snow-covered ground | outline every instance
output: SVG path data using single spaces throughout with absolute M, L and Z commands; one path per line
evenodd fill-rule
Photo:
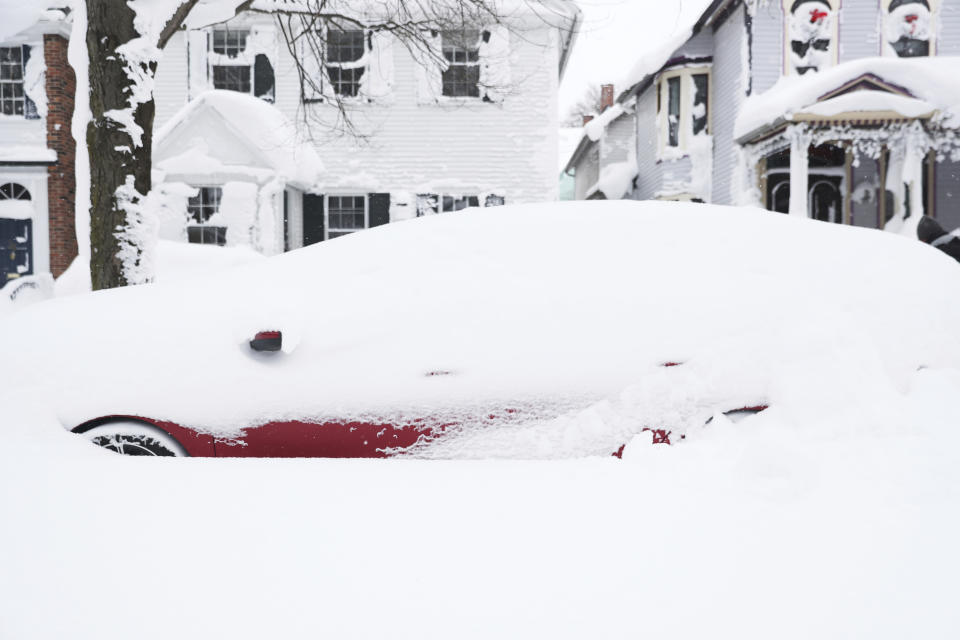
M 690 204 L 574 203 L 471 211 L 392 225 L 202 278 L 37 303 L 0 320 L 0 603 L 0 638 L 640 638 L 956 638 L 959 633 L 960 527 L 960 266 L 931 247 L 894 235 L 753 211 Z M 459 434 L 419 454 L 446 460 L 398 459 L 382 461 L 164 459 L 122 458 L 65 431 L 77 413 L 139 398 L 181 420 L 192 415 L 235 421 L 272 397 L 310 388 L 315 409 L 335 382 L 333 372 L 346 379 L 336 389 L 350 401 L 350 379 L 359 380 L 369 404 L 406 395 L 421 402 L 582 387 L 589 404 L 553 419 Z M 267 372 L 237 347 L 260 307 L 277 312 L 300 342 Z M 644 424 L 668 426 L 688 436 L 674 446 L 652 446 Z M 762 399 L 771 408 L 734 424 L 717 411 Z M 430 380 L 422 372 L 444 367 L 459 375 Z M 617 442 L 628 442 L 621 461 L 608 455 Z M 190 394 L 181 380 L 207 382 Z
M 5 639 L 334 638 L 612 638 L 849 639 L 953 639 L 960 633 L 957 576 L 960 572 L 960 429 L 960 377 L 956 370 L 919 371 L 882 409 L 858 420 L 827 414 L 800 424 L 771 413 L 735 425 L 715 424 L 698 439 L 673 447 L 641 447 L 621 461 L 609 457 L 551 462 L 451 461 L 210 460 L 125 458 L 102 451 L 64 431 L 41 397 L 5 398 L 0 445 L 0 637 Z

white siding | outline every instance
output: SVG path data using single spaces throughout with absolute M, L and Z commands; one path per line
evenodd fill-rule
M 559 118 L 557 113 L 558 67 L 558 38 L 555 31 L 542 28 L 511 36 L 512 85 L 508 96 L 501 105 L 474 101 L 463 105 L 420 105 L 417 100 L 416 63 L 403 46 L 392 47 L 394 58 L 394 89 L 390 101 L 358 105 L 350 110 L 355 125 L 370 138 L 360 141 L 348 135 L 339 135 L 319 122 L 335 120 L 335 110 L 330 105 L 305 105 L 301 103 L 299 82 L 294 61 L 285 47 L 281 45 L 276 68 L 276 106 L 294 121 L 312 123 L 311 133 L 326 170 L 321 190 L 352 190 L 356 192 L 405 192 L 442 191 L 465 194 L 492 192 L 504 195 L 509 204 L 557 199 L 557 158 Z M 157 91 L 158 114 L 170 117 L 185 101 L 187 84 L 185 38 L 179 37 L 169 43 L 160 70 Z
M 187 90 L 188 82 L 187 63 L 186 32 L 176 32 L 164 49 L 162 59 L 158 65 L 155 81 L 156 110 L 155 123 L 157 127 L 161 126 L 181 108 L 187 102 Z

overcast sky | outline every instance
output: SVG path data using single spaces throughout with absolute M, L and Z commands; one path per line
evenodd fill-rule
M 616 84 L 618 93 L 622 88 L 621 83 L 633 65 L 642 55 L 658 48 L 679 29 L 689 27 L 708 4 L 710 0 L 576 0 L 583 10 L 585 21 L 566 72 L 560 91 L 561 114 L 565 114 L 583 93 L 586 86 L 593 82 L 598 84 L 611 83 Z

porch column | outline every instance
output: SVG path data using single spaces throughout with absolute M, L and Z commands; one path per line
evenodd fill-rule
M 903 166 L 904 202 L 904 214 L 910 221 L 915 223 L 924 215 L 923 182 L 923 165 L 926 153 L 915 130 L 907 139 Z
M 809 177 L 809 149 L 812 139 L 811 135 L 804 128 L 794 127 L 787 131 L 791 141 L 790 166 L 790 190 L 789 213 L 792 216 L 808 217 L 809 213 L 807 200 Z

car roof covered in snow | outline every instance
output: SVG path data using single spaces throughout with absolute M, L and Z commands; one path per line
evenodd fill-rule
M 897 385 L 921 368 L 960 362 L 960 270 L 956 262 L 925 244 L 892 234 L 793 218 L 756 210 L 682 203 L 578 202 L 475 209 L 386 225 L 187 282 L 139 286 L 41 302 L 1 320 L 0 349 L 4 356 L 0 387 L 41 386 L 68 427 L 101 415 L 147 415 L 223 436 L 278 418 L 364 419 L 467 415 L 495 406 L 548 411 L 617 396 L 627 388 L 672 388 L 662 376 L 675 376 L 675 391 L 651 402 L 662 411 L 781 403 L 826 408 L 851 376 L 881 376 Z M 268 357 L 251 352 L 247 341 L 263 329 L 283 331 L 285 351 Z M 700 385 L 694 397 L 680 397 L 683 380 Z

